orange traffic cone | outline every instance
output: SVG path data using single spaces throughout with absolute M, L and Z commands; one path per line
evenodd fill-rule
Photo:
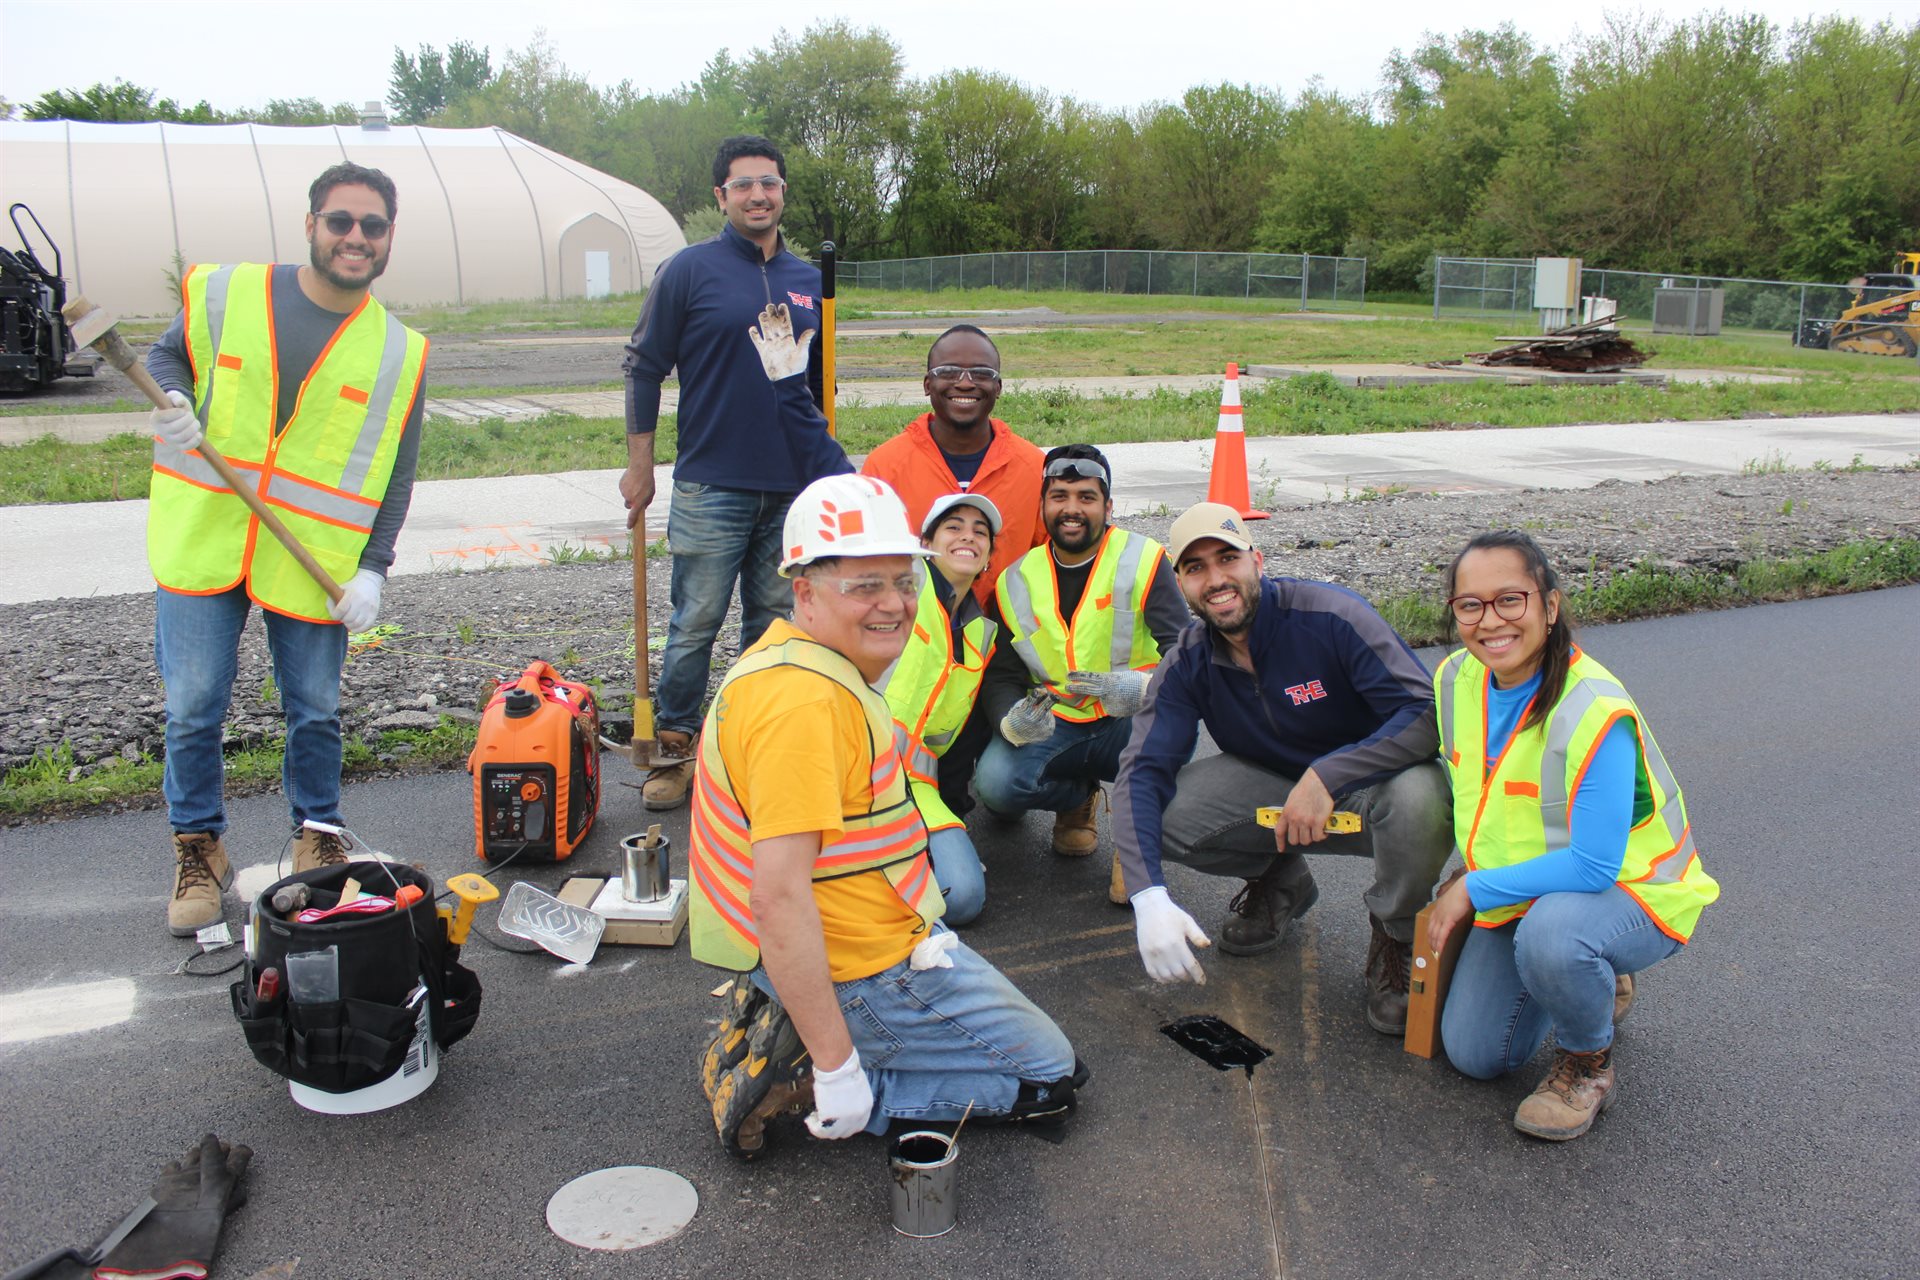
M 1245 519 L 1268 519 L 1268 513 L 1252 509 L 1246 455 L 1242 408 L 1240 400 L 1238 363 L 1228 363 L 1226 370 L 1212 461 L 1207 501 L 1229 505 Z

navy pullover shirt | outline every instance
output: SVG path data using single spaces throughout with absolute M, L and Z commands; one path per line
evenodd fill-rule
M 1342 587 L 1291 578 L 1265 578 L 1248 643 L 1255 672 L 1238 668 L 1209 625 L 1196 619 L 1185 628 L 1153 674 L 1147 709 L 1138 715 L 1122 758 L 1113 801 L 1115 847 L 1129 886 L 1164 885 L 1160 864 L 1162 817 L 1175 792 L 1175 775 L 1191 760 L 1201 722 L 1222 751 L 1294 780 L 1311 767 L 1336 799 L 1438 755 L 1438 739 L 1431 676 L 1413 651 L 1361 596 Z M 1285 796 L 1247 796 L 1248 816 L 1260 805 L 1280 805 Z
M 829 433 L 821 405 L 821 273 L 781 246 L 771 259 L 728 224 L 719 236 L 681 249 L 662 267 L 649 291 L 622 364 L 627 383 L 627 429 L 630 434 L 656 430 L 663 378 L 679 368 L 675 480 L 744 490 L 795 493 L 820 477 L 854 471 L 843 449 Z M 770 381 L 749 334 L 766 305 L 785 303 L 796 335 L 813 331 L 807 376 Z

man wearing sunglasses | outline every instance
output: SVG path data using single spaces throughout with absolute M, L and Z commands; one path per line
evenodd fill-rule
M 292 865 L 296 872 L 346 860 L 337 835 L 342 744 L 337 711 L 348 634 L 372 626 L 411 494 L 420 439 L 427 340 L 390 315 L 368 291 L 389 263 L 397 206 L 396 186 L 380 171 L 344 162 L 327 169 L 310 185 L 305 265 L 192 265 L 182 279 L 183 308 L 147 357 L 147 367 L 174 403 L 149 415 L 154 444 L 147 547 L 156 582 L 156 653 L 167 697 L 165 793 L 174 836 L 175 878 L 167 916 L 172 934 L 185 937 L 222 918 L 221 893 L 234 874 L 224 844 L 222 741 L 240 637 L 253 603 L 261 607 L 286 726 L 282 780 L 293 822 Z M 197 451 L 204 439 L 272 501 L 280 518 L 345 591 L 333 602 L 258 523 Z
M 1433 690 L 1425 668 L 1397 633 L 1357 594 L 1325 583 L 1262 576 L 1263 562 L 1237 512 L 1223 504 L 1199 503 L 1174 522 L 1169 543 L 1181 591 L 1194 616 L 1153 677 L 1148 709 L 1136 718 L 1122 763 L 1113 806 L 1115 858 L 1135 911 L 1137 940 L 1146 969 L 1158 982 L 1206 980 L 1190 948 L 1209 941 L 1190 916 L 1170 899 L 1161 870 L 1163 856 L 1210 874 L 1245 878 L 1219 934 L 1220 950 L 1243 957 L 1272 951 L 1320 895 L 1303 855 L 1307 850 L 1370 858 L 1375 880 L 1364 896 L 1373 932 L 1365 966 L 1367 1022 L 1381 1034 L 1404 1035 L 1413 925 L 1453 847 L 1450 784 L 1440 764 Z M 1360 832 L 1330 835 L 1325 828 L 1336 807 L 1361 816 Z M 1220 752 L 1189 764 L 1203 722 Z M 1272 831 L 1256 823 L 1257 807 L 1285 805 Z
M 899 499 L 885 483 L 862 475 L 817 480 L 794 499 L 785 522 L 780 572 L 793 582 L 793 620 L 777 620 L 726 674 L 701 733 L 691 829 L 691 948 L 696 960 L 739 973 L 721 1028 L 701 1061 L 701 1080 L 723 1148 L 748 1160 L 763 1151 L 767 1121 L 787 1111 L 807 1111 L 807 1129 L 822 1140 L 885 1132 L 893 1117 L 919 1124 L 985 1117 L 1062 1124 L 1087 1078 L 1060 1028 L 940 922 L 946 908 L 899 746 L 906 736 L 875 686 L 909 643 L 927 548 L 911 531 Z
M 1002 389 L 1000 352 L 985 332 L 969 323 L 949 327 L 930 347 L 923 384 L 931 408 L 869 454 L 861 471 L 887 481 L 900 495 L 916 528 L 938 498 L 960 492 L 984 495 L 1003 518 L 990 561 L 975 580 L 974 593 L 983 607 L 992 596 L 994 585 L 1005 567 L 1047 538 L 1039 517 L 1042 452 L 1013 432 L 1005 422 L 991 415 Z
M 656 697 L 657 755 L 643 789 L 644 804 L 655 811 L 675 808 L 687 799 L 714 643 L 737 583 L 742 606 L 742 651 L 793 605 L 791 588 L 777 572 L 783 519 L 794 495 L 816 479 L 853 470 L 843 450 L 829 433 L 822 403 L 820 271 L 787 251 L 779 231 L 786 185 L 784 157 L 767 138 L 744 134 L 723 141 L 713 164 L 714 196 L 726 222 L 719 236 L 679 251 L 661 268 L 649 290 L 623 362 L 629 467 L 619 482 L 631 529 L 654 497 L 654 442 L 664 378 L 678 370 L 677 438 L 667 536 L 672 559 L 672 611 Z
M 1186 610 L 1163 550 L 1157 541 L 1111 526 L 1111 471 L 1104 454 L 1089 444 L 1056 447 L 1044 456 L 1041 516 L 1050 541 L 1029 551 L 1002 574 L 989 615 L 1003 631 L 983 681 L 980 701 L 989 723 L 999 727 L 980 759 L 973 783 L 982 805 L 1005 816 L 1042 808 L 1056 813 L 1052 847 L 1060 856 L 1087 857 L 1097 846 L 1096 802 L 1103 782 L 1114 780 L 1133 717 L 1144 705 L 1150 673 L 1186 623 Z

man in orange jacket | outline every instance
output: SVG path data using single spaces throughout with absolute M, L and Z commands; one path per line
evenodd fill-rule
M 1039 519 L 1042 452 L 990 414 L 1002 388 L 999 352 L 989 337 L 975 325 L 957 324 L 943 333 L 930 348 L 924 386 L 932 408 L 867 456 L 861 471 L 890 483 L 907 507 L 911 526 L 917 528 L 936 497 L 962 491 L 987 496 L 1001 513 L 1004 524 L 986 568 L 975 581 L 974 592 L 984 606 L 1002 569 L 1048 537 Z

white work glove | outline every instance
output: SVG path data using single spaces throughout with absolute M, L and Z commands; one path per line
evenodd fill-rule
M 808 366 L 809 344 L 814 334 L 813 330 L 805 330 L 796 338 L 793 333 L 789 309 L 786 303 L 769 303 L 760 314 L 758 326 L 749 326 L 748 334 L 758 351 L 763 368 L 771 381 L 778 381 L 805 372 Z
M 1144 709 L 1151 672 L 1126 670 L 1114 672 L 1070 672 L 1065 687 L 1070 694 L 1097 697 L 1102 703 L 1106 714 L 1113 717 L 1129 717 Z
M 916 972 L 934 968 L 952 969 L 954 963 L 948 953 L 960 942 L 956 933 L 944 930 L 923 939 L 910 953 L 910 968 Z
M 149 414 L 150 432 L 170 445 L 183 451 L 193 451 L 204 441 L 204 430 L 187 397 L 177 390 L 168 390 L 167 395 L 171 405 L 166 408 L 154 407 Z
M 1039 687 L 1015 704 L 1003 717 L 999 725 L 1002 736 L 1012 745 L 1018 747 L 1046 740 L 1052 736 L 1055 725 L 1052 709 L 1055 699 L 1047 689 Z
M 815 1137 L 830 1140 L 844 1139 L 864 1131 L 872 1112 L 874 1098 L 856 1047 L 842 1066 L 831 1071 L 814 1070 L 814 1100 L 816 1109 L 805 1118 L 806 1126 Z
M 375 570 L 361 569 L 344 585 L 339 601 L 329 601 L 328 608 L 329 614 L 344 625 L 349 634 L 361 632 L 372 626 L 377 617 L 385 577 Z
M 1135 915 L 1138 948 L 1147 972 L 1156 982 L 1190 981 L 1203 986 L 1206 981 L 1205 973 L 1188 946 L 1207 947 L 1211 941 L 1188 913 L 1173 902 L 1164 886 L 1154 886 L 1130 898 Z

